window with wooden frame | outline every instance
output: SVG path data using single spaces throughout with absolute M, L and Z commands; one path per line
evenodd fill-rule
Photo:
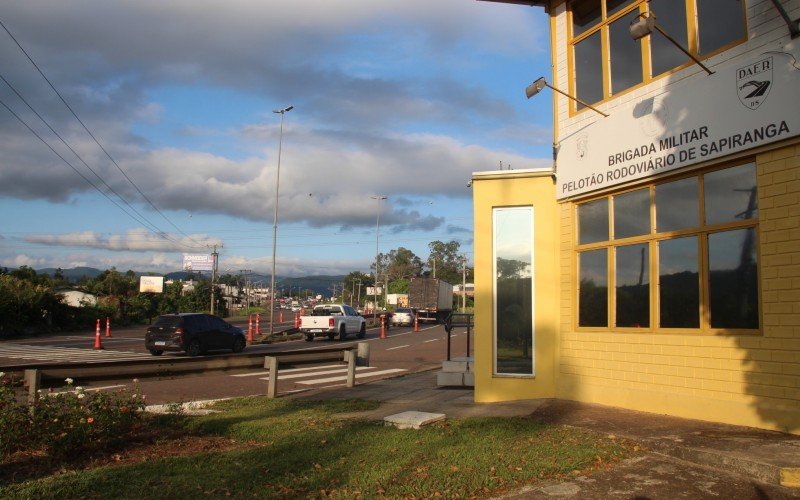
M 637 42 L 629 35 L 629 26 L 639 15 L 649 12 L 656 16 L 656 21 L 661 28 L 699 59 L 705 58 L 747 40 L 745 0 L 573 0 L 568 3 L 570 34 L 571 94 L 590 104 L 598 102 L 691 64 L 692 60 L 659 33 L 650 34 Z M 573 101 L 573 111 L 580 111 L 585 106 Z
M 608 195 L 576 205 L 577 323 L 579 328 L 645 331 L 690 331 L 714 333 L 758 333 L 760 327 L 757 247 L 759 228 L 755 163 L 750 162 Z

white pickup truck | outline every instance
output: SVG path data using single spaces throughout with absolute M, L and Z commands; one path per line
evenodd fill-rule
M 344 340 L 348 334 L 354 333 L 359 338 L 364 338 L 366 334 L 366 320 L 352 307 L 342 304 L 325 304 L 314 306 L 311 315 L 301 317 L 300 331 L 305 335 L 305 340 L 311 342 L 317 336 L 326 336 L 332 340 L 338 336 L 339 340 Z

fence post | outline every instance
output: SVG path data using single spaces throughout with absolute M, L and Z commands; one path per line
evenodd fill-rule
M 357 358 L 356 362 L 358 366 L 369 366 L 370 354 L 370 347 L 368 342 L 357 342 L 358 348 Z
M 276 395 L 277 390 L 278 368 L 278 358 L 274 356 L 265 356 L 265 363 L 264 367 L 269 370 L 269 375 L 267 397 L 270 399 L 274 399 Z
M 28 388 L 28 396 L 27 401 L 30 406 L 30 410 L 33 411 L 33 406 L 38 398 L 38 391 L 40 387 L 41 375 L 38 369 L 24 369 L 24 381 Z
M 354 387 L 355 383 L 356 359 L 356 353 L 352 350 L 345 350 L 344 353 L 344 360 L 348 362 L 347 381 L 347 387 L 350 388 Z

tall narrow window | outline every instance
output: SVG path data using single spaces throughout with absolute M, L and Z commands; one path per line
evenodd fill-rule
M 735 41 L 745 38 L 745 26 L 743 4 L 743 0 L 696 0 L 697 20 L 699 35 L 699 54 L 707 54 Z
M 533 273 L 533 207 L 494 208 L 494 287 L 495 347 L 494 358 L 496 374 L 533 376 L 535 372 L 534 290 Z
M 579 326 L 588 327 L 608 327 L 608 280 L 607 275 L 608 271 L 607 252 L 606 248 L 592 251 L 580 252 L 579 257 Z
M 632 39 L 629 32 L 629 27 L 639 14 L 637 9 L 609 24 L 609 31 L 610 55 L 611 94 L 618 93 L 643 81 L 642 60 L 642 53 L 639 41 Z
M 592 103 L 600 100 L 604 97 L 602 62 L 601 37 L 600 32 L 598 31 L 579 42 L 575 46 L 574 56 L 575 58 L 575 89 L 577 97 L 585 102 Z M 581 104 L 577 103 L 578 109 L 584 108 Z
M 655 13 L 658 23 L 665 32 L 669 34 L 685 48 L 689 47 L 685 2 L 672 0 L 651 0 L 649 6 L 651 11 Z M 665 37 L 657 34 L 649 37 L 651 49 L 652 75 L 658 75 L 689 61 L 688 57 Z
M 696 328 L 700 327 L 699 307 L 700 303 L 699 288 L 700 284 L 699 280 L 698 241 L 696 236 L 685 237 L 660 241 L 658 245 L 659 282 L 659 318 L 660 326 L 664 328 Z
M 616 327 L 633 327 L 640 328 L 649 326 L 650 297 L 649 292 L 649 248 L 647 244 L 620 246 L 616 250 L 616 278 L 615 282 L 616 302 Z
M 757 266 L 755 230 L 751 228 L 710 234 L 708 240 L 710 311 L 710 324 L 712 328 L 754 329 L 759 327 Z

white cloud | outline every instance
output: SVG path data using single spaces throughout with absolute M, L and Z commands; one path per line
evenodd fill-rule
M 23 238 L 27 243 L 70 247 L 87 248 L 117 251 L 157 251 L 196 252 L 201 249 L 205 249 L 213 245 L 221 245 L 222 241 L 217 238 L 211 238 L 205 235 L 194 235 L 156 234 L 141 228 L 128 230 L 125 234 L 117 235 L 105 235 L 90 231 L 76 233 L 52 235 L 28 235 Z

